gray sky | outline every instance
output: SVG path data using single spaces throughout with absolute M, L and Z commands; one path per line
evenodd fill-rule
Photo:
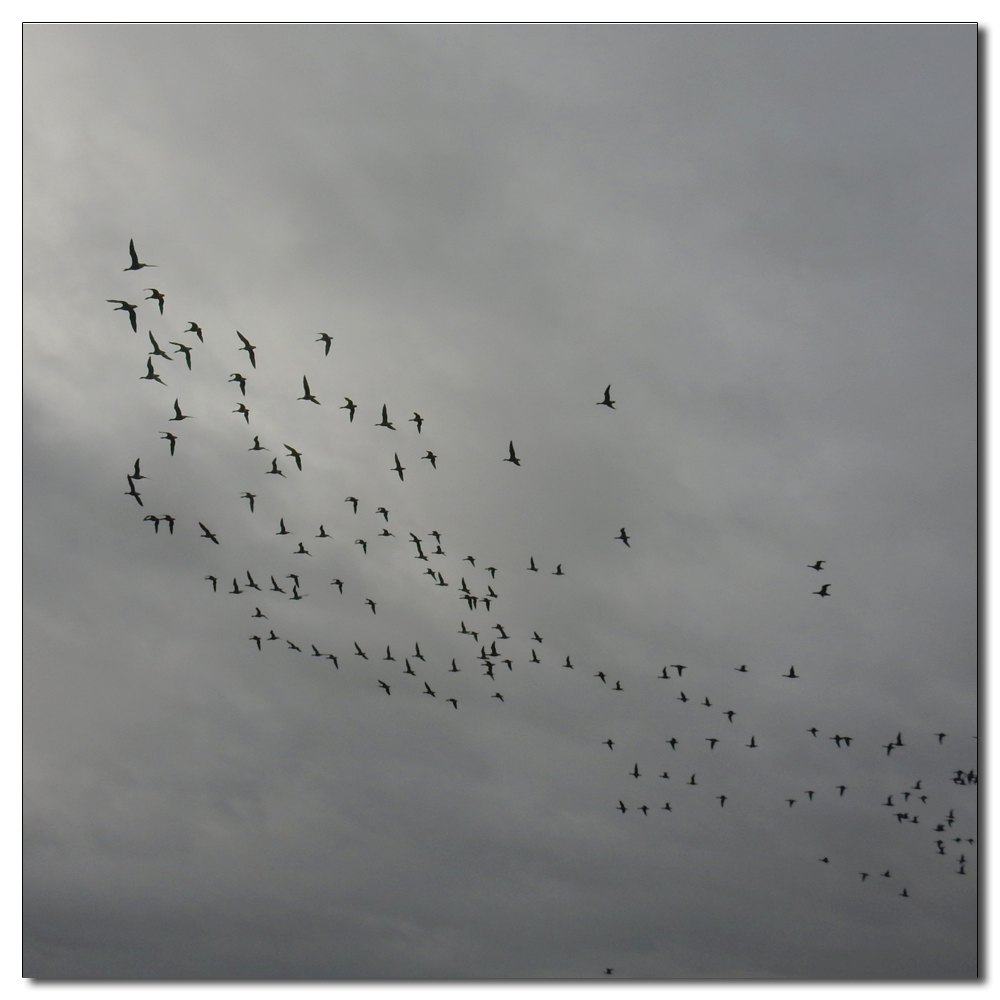
M 976 974 L 977 846 L 975 786 L 950 780 L 976 766 L 976 35 L 973 26 L 393 27 L 31 25 L 25 31 L 25 572 L 26 976 L 42 979 L 607 979 L 740 978 L 965 978 Z M 190 345 L 193 365 L 155 358 L 165 385 L 142 380 L 151 343 Z M 106 299 L 138 303 L 138 333 Z M 460 601 L 462 578 L 475 596 L 499 595 L 489 609 Z M 143 507 L 124 494 L 137 456 Z M 124 273 L 130 237 L 147 269 Z M 146 514 L 175 516 L 175 534 L 144 520 Z M 497 641 L 493 680 L 478 653 Z M 321 406 L 300 401 L 304 374 Z M 253 369 L 235 331 L 258 347 Z M 175 397 L 191 421 L 168 423 Z M 384 403 L 397 430 L 376 427 Z M 609 381 L 615 410 L 596 405 Z M 522 465 L 502 462 L 511 439 Z

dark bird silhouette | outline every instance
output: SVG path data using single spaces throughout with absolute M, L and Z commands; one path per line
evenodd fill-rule
M 325 527 L 321 523 L 319 533 L 313 537 L 320 538 L 331 538 L 332 536 L 325 532 Z
M 494 693 L 491 697 L 499 699 L 502 703 L 504 700 L 502 694 L 498 693 Z
M 390 690 L 390 686 L 385 682 L 381 680 L 378 680 L 378 684 L 384 689 L 387 695 L 391 694 Z
M 191 415 L 184 415 L 181 411 L 179 405 L 179 400 L 175 398 L 174 409 L 176 415 L 168 420 L 171 421 L 181 421 L 185 419 L 189 419 Z
M 623 691 L 620 680 L 616 680 L 615 685 L 615 687 L 611 690 L 618 691 Z
M 322 657 L 323 655 L 313 643 L 311 647 L 313 651 L 311 655 L 315 657 Z
M 881 745 L 887 750 L 887 757 L 891 754 L 892 749 L 894 749 L 896 745 L 894 743 L 890 743 L 885 745 Z
M 519 466 L 521 461 L 516 457 L 512 441 L 510 441 L 509 446 L 509 456 L 503 460 Z
M 127 476 L 128 481 L 130 486 L 130 490 L 125 492 L 125 495 L 131 496 L 135 498 L 140 506 L 144 506 L 141 499 L 141 495 L 137 492 L 132 478 Z
M 355 651 L 355 655 L 361 656 L 363 658 L 367 660 L 368 658 L 364 651 L 360 647 L 357 642 L 354 642 L 356 653 Z
M 336 585 L 338 588 L 340 594 L 344 593 L 343 592 L 343 581 L 338 578 L 338 579 L 331 581 L 331 585 Z
M 208 575 L 204 579 L 211 581 L 213 588 L 213 592 L 217 592 L 217 578 L 212 575 Z
M 899 895 L 903 897 L 908 897 L 908 893 L 906 888 L 905 887 Z
M 199 522 L 199 527 L 202 529 L 203 533 L 202 537 L 212 540 L 215 544 L 219 544 L 218 540 L 215 534 L 212 533 L 203 523 Z
M 607 683 L 605 674 L 603 671 L 599 671 L 598 673 L 594 675 L 602 680 L 602 683 Z
M 789 805 L 790 808 L 794 805 L 797 800 L 795 799 L 787 799 L 786 801 Z
M 794 666 L 791 666 L 788 674 L 782 675 L 783 677 L 795 679 L 799 676 L 795 672 Z
M 154 288 L 147 288 L 143 290 L 151 291 L 151 295 L 147 296 L 145 300 L 157 300 L 160 314 L 163 315 L 164 303 L 164 295 L 158 290 Z
M 704 707 L 711 707 L 711 703 L 707 695 L 703 703 Z
M 249 641 L 255 641 L 259 652 L 262 648 L 261 643 L 261 637 L 254 635 L 256 636 L 249 637 Z
M 355 540 L 355 544 L 359 544 L 362 546 L 364 554 L 367 554 L 367 544 L 366 540 L 360 539 Z
M 531 649 L 531 661 L 529 662 L 536 663 L 541 663 L 534 649 Z
M 495 579 L 496 567 L 486 567 L 486 570 L 491 573 L 491 578 Z
M 431 461 L 432 467 L 436 469 L 436 459 L 437 457 L 433 452 L 429 451 L 421 458 L 426 459 Z
M 249 423 L 249 410 L 242 401 L 236 410 L 230 412 L 238 413 L 243 415 L 247 424 Z
M 242 346 L 238 349 L 247 351 L 252 367 L 256 368 L 255 359 L 255 345 L 251 345 L 247 339 L 237 330 L 237 335 L 242 342 Z
M 739 667 L 733 669 L 737 672 L 748 672 L 747 669 L 747 665 L 744 664 Z
M 837 785 L 839 786 L 834 786 L 839 789 L 839 794 L 842 798 L 843 795 L 846 790 L 846 786 L 841 785 Z
M 611 739 L 607 739 L 609 740 L 603 741 L 604 744 L 609 746 L 609 750 L 610 748 L 613 752 L 614 745 L 614 741 Z
M 188 329 L 183 332 L 195 332 L 200 342 L 204 342 L 203 332 L 199 325 L 192 321 L 188 321 L 189 325 Z
M 394 425 L 388 420 L 387 413 L 387 408 L 386 404 L 383 404 L 382 411 L 382 420 L 374 426 L 382 426 L 395 430 Z
M 822 863 L 826 863 L 829 864 L 829 858 L 827 857 L 823 857 L 825 858 L 819 859 Z
M 375 614 L 376 601 L 375 602 L 369 598 L 365 599 L 365 603 L 371 607 L 373 614 Z
M 278 468 L 276 457 L 272 461 L 272 468 L 265 474 L 275 474 L 284 477 L 284 473 Z
M 604 405 L 610 408 L 615 408 L 615 401 L 610 399 L 610 383 L 604 391 L 604 398 L 595 405 Z
M 826 560 L 817 560 L 817 562 L 808 566 L 808 567 L 818 571 L 824 569 L 824 564 Z
M 293 554 L 304 554 L 308 556 L 312 556 L 304 547 L 304 543 L 300 542 L 299 547 Z
M 620 530 L 620 534 L 616 538 L 623 541 L 626 546 L 630 547 L 629 540 L 630 536 L 627 535 L 624 527 Z
M 167 522 L 170 535 L 173 535 L 174 531 L 174 527 L 175 519 L 170 515 L 162 515 L 160 519 Z
M 306 376 L 303 376 L 303 383 L 304 393 L 303 397 L 298 397 L 297 400 L 308 401 L 321 405 L 315 396 L 311 394 Z
M 353 506 L 353 513 L 357 514 L 358 498 L 350 496 L 346 498 L 344 502 L 351 502 Z
M 346 405 L 339 408 L 343 409 L 347 409 L 349 413 L 350 422 L 353 422 L 355 412 L 357 408 L 356 404 L 348 397 L 345 397 Z
M 137 306 L 124 300 L 105 300 L 110 303 L 119 303 L 114 311 L 127 311 L 131 326 L 134 332 L 137 332 L 136 310 Z
M 528 570 L 536 572 L 538 571 L 534 561 L 533 557 L 529 557 L 530 559 Z
M 130 239 L 129 250 L 131 261 L 130 266 L 122 270 L 126 271 L 133 270 L 138 270 L 144 267 L 158 266 L 139 262 L 134 246 L 134 240 Z
M 677 700 L 682 700 L 680 701 L 687 703 L 688 699 L 684 692 L 682 690 Z
M 809 797 L 809 800 L 812 801 L 813 799 L 814 794 L 814 790 L 807 790 L 806 793 Z
M 273 575 L 269 578 L 271 579 L 272 587 L 270 588 L 272 591 L 279 592 L 283 594 L 286 593 L 283 588 L 278 585 Z
M 147 373 L 139 378 L 142 380 L 154 380 L 164 385 L 167 385 L 158 374 L 154 371 L 151 357 L 147 357 Z
M 705 738 L 710 744 L 710 749 L 714 750 L 714 746 L 720 741 L 716 738 Z
M 271 641 L 278 640 L 281 638 L 276 635 L 272 628 L 266 641 Z
M 556 571 L 553 572 L 552 575 L 565 575 L 562 570 L 562 565 L 558 563 Z
M 148 336 L 153 349 L 150 353 L 151 356 L 160 356 L 171 362 L 174 360 L 168 353 L 164 352 L 158 344 L 151 331 L 148 331 Z
M 682 676 L 683 670 L 687 669 L 687 665 L 677 664 L 673 664 L 669 666 L 677 670 L 678 676 Z
M 436 697 L 436 692 L 432 690 L 426 680 L 424 685 L 425 689 L 423 693 L 429 694 L 433 697 Z
M 814 737 L 815 738 L 817 738 L 818 734 L 818 730 L 814 727 L 806 731 L 811 733 Z
M 257 495 L 246 492 L 241 494 L 241 498 L 248 499 L 251 512 L 255 511 L 254 510 L 254 502 Z
M 319 333 L 316 342 L 323 342 L 325 346 L 325 357 L 329 354 L 332 342 L 332 337 L 325 333 Z
M 724 807 L 724 804 L 726 800 L 727 796 L 723 794 L 723 795 L 716 796 L 720 801 L 720 807 Z
M 648 806 L 644 805 L 640 805 L 642 806 L 638 807 L 641 812 L 642 810 L 643 814 L 648 816 Z
M 420 650 L 419 643 L 415 643 L 415 651 L 412 655 L 417 659 L 419 659 L 424 662 L 426 662 L 425 659 Z
M 154 525 L 154 533 L 158 534 L 158 527 L 160 519 L 158 516 L 150 514 L 143 518 L 144 521 L 152 521 Z
M 261 588 L 256 584 L 248 570 L 246 573 L 248 580 L 246 587 L 252 589 L 257 589 L 259 592 Z
M 938 738 L 939 744 L 942 744 L 944 739 L 947 734 L 943 733 L 937 733 L 936 736 Z
M 696 785 L 697 783 L 695 779 L 695 774 L 692 774 L 692 775 L 688 782 L 686 782 L 690 785 Z
M 840 747 L 841 741 L 843 738 L 838 734 L 828 738 L 834 740 L 838 748 Z
M 179 349 L 173 353 L 183 353 L 185 357 L 188 369 L 191 370 L 191 348 L 179 342 L 168 342 Z
M 394 453 L 395 464 L 392 471 L 397 472 L 401 481 L 405 480 L 404 479 L 403 474 L 405 467 L 402 467 L 397 453 Z
M 232 374 L 228 381 L 238 383 L 241 391 L 241 394 L 245 396 L 245 391 L 246 379 L 241 373 L 232 373 Z
M 409 662 L 409 658 L 404 658 L 405 666 L 404 673 L 414 676 L 416 676 Z M 454 660 L 453 665 L 454 667 Z
M 749 744 L 745 745 L 748 748 L 756 748 L 757 746 L 755 740 L 755 736 L 751 735 L 751 740 Z
M 292 533 L 289 532 L 284 524 L 283 518 L 279 518 L 279 529 L 276 533 L 276 535 L 286 535 Z
M 728 717 L 730 723 L 732 725 L 733 717 L 736 713 L 731 710 L 721 713 Z
M 672 738 L 664 742 L 671 746 L 672 750 L 676 750 L 676 747 L 678 742 L 676 738 Z
M 455 709 L 457 710 L 458 704 L 457 705 L 457 700 L 454 698 L 450 698 L 446 699 L 446 701 L 452 704 Z
M 817 591 L 812 593 L 821 597 L 830 596 L 829 593 L 830 584 L 825 584 Z
M 286 642 L 289 648 L 289 649 L 302 652 L 300 647 L 299 647 L 290 640 L 286 640 Z
M 867 877 L 869 877 L 869 873 L 865 872 L 861 872 L 859 873 L 861 876 L 862 882 L 866 880 Z
M 260 445 L 258 436 L 254 436 L 254 446 L 247 450 L 270 450 L 265 447 Z
M 286 444 L 282 445 L 289 451 L 287 457 L 293 457 L 294 460 L 299 471 L 302 471 L 302 457 L 301 453 L 291 446 Z
M 662 808 L 663 810 L 672 811 L 671 806 L 669 802 L 667 802 Z
M 628 773 L 636 779 L 641 776 L 636 762 L 632 771 Z
M 417 426 L 418 434 L 421 433 L 421 429 L 423 421 L 423 419 L 420 414 L 414 411 L 414 416 L 407 422 L 415 422 Z
M 621 800 L 619 800 L 619 804 L 617 808 L 623 813 L 627 812 L 627 808 Z

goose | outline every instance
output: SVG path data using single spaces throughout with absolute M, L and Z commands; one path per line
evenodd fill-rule
M 200 529 L 202 529 L 203 533 L 202 537 L 208 538 L 216 544 L 219 544 L 217 537 L 202 523 L 198 521 Z
M 317 398 L 310 393 L 307 377 L 303 375 L 303 383 L 304 393 L 303 397 L 299 397 L 296 399 L 303 401 L 309 401 L 314 403 L 319 406 L 320 404 Z
M 520 460 L 516 457 L 514 449 L 512 439 L 509 444 L 509 457 L 502 460 L 510 462 L 515 465 L 520 465 Z
M 136 311 L 137 306 L 124 300 L 118 300 L 110 299 L 106 302 L 113 303 L 118 303 L 114 311 L 127 311 L 133 332 L 137 332 Z
M 388 420 L 387 413 L 387 408 L 386 404 L 383 404 L 382 411 L 382 421 L 376 424 L 375 426 L 380 426 L 395 430 L 394 425 Z
M 242 342 L 242 346 L 238 350 L 245 350 L 248 354 L 252 367 L 256 368 L 255 359 L 255 345 L 251 345 L 247 339 L 237 330 L 237 335 Z
M 830 584 L 825 584 L 817 591 L 812 593 L 821 597 L 830 596 L 829 593 Z
M 183 332 L 195 332 L 198 337 L 200 342 L 204 343 L 203 333 L 201 327 L 196 323 L 192 321 L 188 321 L 189 325 L 188 329 Z
M 347 409 L 349 413 L 350 422 L 353 422 L 355 412 L 357 408 L 356 404 L 348 397 L 344 397 L 346 401 L 346 405 L 339 407 L 342 409 Z
M 422 458 L 431 461 L 432 467 L 436 469 L 436 460 L 438 456 L 433 453 L 433 452 L 429 450 Z
M 325 346 L 325 357 L 329 354 L 332 342 L 332 337 L 325 333 L 319 333 L 316 342 L 323 342 Z
M 130 239 L 129 248 L 129 252 L 131 260 L 130 266 L 122 270 L 124 271 L 137 270 L 146 267 L 153 267 L 158 266 L 139 262 L 134 246 L 134 240 Z
M 824 566 L 825 560 L 817 560 L 817 562 L 808 566 L 807 568 L 811 568 L 818 571 L 822 570 Z
M 183 353 L 185 357 L 188 369 L 191 370 L 191 348 L 179 342 L 168 342 L 179 349 L 173 353 Z
M 604 391 L 604 398 L 595 405 L 604 405 L 610 408 L 615 408 L 615 401 L 611 400 L 610 395 L 610 383 Z
M 417 426 L 418 434 L 421 433 L 421 429 L 423 421 L 423 419 L 420 414 L 414 411 L 414 416 L 407 422 L 414 422 Z
M 151 291 L 150 295 L 146 297 L 146 300 L 157 300 L 160 314 L 163 315 L 164 303 L 164 295 L 158 290 L 154 288 L 147 288 L 142 290 Z
M 245 391 L 246 379 L 241 373 L 232 373 L 228 381 L 238 383 L 242 394 L 245 396 Z

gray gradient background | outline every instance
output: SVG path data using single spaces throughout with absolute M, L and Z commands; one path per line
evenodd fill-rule
M 830 978 L 958 978 L 976 975 L 976 843 L 934 848 L 934 824 L 953 808 L 956 835 L 976 837 L 976 788 L 948 780 L 976 763 L 976 29 L 968 26 L 407 27 L 30 26 L 25 29 L 26 976 L 38 978 L 607 978 Z M 194 371 L 157 359 L 167 387 L 144 381 L 146 331 L 195 346 Z M 248 569 L 259 582 L 299 570 L 308 600 L 224 593 Z M 489 642 L 503 622 L 514 669 L 486 678 L 462 620 Z M 446 588 L 433 588 L 406 538 L 441 530 Z M 920 824 L 898 824 L 882 801 L 922 780 Z M 252 645 L 254 604 L 305 652 Z M 492 611 L 458 602 L 460 578 L 483 594 L 496 565 Z M 286 479 L 262 475 L 287 440 L 304 454 L 304 472 L 279 456 Z M 104 299 L 141 301 L 137 336 Z M 249 428 L 237 414 L 233 370 L 248 375 Z M 155 269 L 123 274 L 129 237 Z M 141 455 L 143 510 L 122 493 Z M 174 538 L 141 521 L 150 511 L 178 517 Z M 415 641 L 427 657 L 416 681 L 401 672 Z M 259 347 L 256 373 L 238 350 L 237 328 Z M 141 297 L 151 284 L 167 294 L 164 316 Z M 683 679 L 657 680 L 664 663 L 688 663 Z M 340 668 L 307 655 L 310 642 L 339 656 Z M 321 407 L 296 401 L 305 373 Z M 175 396 L 194 420 L 166 424 Z M 338 407 L 347 395 L 360 405 L 353 425 Z M 374 428 L 384 402 L 398 431 Z M 377 538 L 383 504 L 396 538 Z M 609 381 L 617 410 L 594 406 Z M 198 520 L 220 535 L 218 548 L 199 536 Z M 158 431 L 181 435 L 173 459 Z M 513 438 L 522 467 L 500 461 Z M 537 628 L 541 665 L 526 662 Z M 247 453 L 254 433 L 272 452 Z

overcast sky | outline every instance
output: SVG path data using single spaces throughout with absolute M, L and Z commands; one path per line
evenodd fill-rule
M 25 36 L 25 579 L 25 976 L 45 979 L 602 979 L 803 979 L 966 978 L 976 975 L 977 785 L 951 780 L 976 763 L 976 35 L 974 26 L 499 27 L 28 25 Z M 172 358 L 153 357 L 158 382 L 144 379 L 152 337 Z M 137 333 L 107 299 L 137 304 Z M 142 506 L 126 493 L 138 457 Z M 129 239 L 148 268 L 127 272 Z M 253 368 L 236 332 L 257 347 Z

